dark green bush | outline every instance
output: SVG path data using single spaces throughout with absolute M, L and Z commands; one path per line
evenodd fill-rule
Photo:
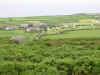
M 32 45 L 28 44 L 24 46 L 17 44 L 16 44 L 9 42 L 6 41 L 1 44 L 0 42 L 0 75 L 99 75 L 100 73 L 100 49 L 99 51 L 100 45 L 100 40 L 98 39 L 68 39 L 52 40 L 48 40 L 50 39 L 46 40 L 35 41 L 31 44 Z M 1 40 L 0 40 L 1 42 L 3 41 Z M 4 42 L 4 39 L 3 40 Z

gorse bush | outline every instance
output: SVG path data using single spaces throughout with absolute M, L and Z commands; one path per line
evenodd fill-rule
M 32 41 L 31 43 L 27 43 L 25 46 L 18 44 L 13 43 L 8 40 L 5 40 L 5 38 L 3 38 L 3 42 L 1 39 L 0 46 L 0 75 L 99 75 L 100 73 L 100 43 L 100 39 L 65 39 L 53 40 L 47 39 L 49 40 L 44 40 Z
M 9 61 L 3 62 L 0 63 L 0 74 L 3 75 L 28 75 L 26 74 L 30 75 L 34 75 L 32 74 L 39 75 L 99 75 L 100 73 L 100 67 L 99 69 L 100 65 L 99 66 L 100 62 L 100 59 L 98 58 L 99 59 L 87 57 L 82 57 L 75 60 L 65 59 L 53 60 L 55 59 L 53 59 L 49 61 L 49 60 L 46 61 L 45 59 L 45 62 L 37 63 L 36 64 L 31 62 L 26 62 L 28 63 L 24 62 L 13 62 Z

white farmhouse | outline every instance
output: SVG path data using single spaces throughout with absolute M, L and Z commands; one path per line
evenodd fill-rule
M 20 27 L 22 28 L 26 28 L 30 25 L 28 24 L 21 24 Z

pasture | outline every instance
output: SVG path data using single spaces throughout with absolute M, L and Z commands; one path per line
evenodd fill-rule
M 74 39 L 75 38 L 84 38 L 82 39 L 87 38 L 100 38 L 100 34 L 99 36 L 100 32 L 100 30 L 67 30 L 63 33 L 59 34 L 52 33 L 52 35 L 49 31 L 47 34 L 49 35 L 43 37 L 44 39 L 48 38 L 46 39 L 57 39 L 70 38 Z

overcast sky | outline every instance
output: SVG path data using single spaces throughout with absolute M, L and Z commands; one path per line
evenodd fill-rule
M 64 15 L 76 13 L 99 13 L 100 11 L 100 0 L 0 0 L 0 17 L 14 17 L 29 16 L 36 16 L 51 15 Z

